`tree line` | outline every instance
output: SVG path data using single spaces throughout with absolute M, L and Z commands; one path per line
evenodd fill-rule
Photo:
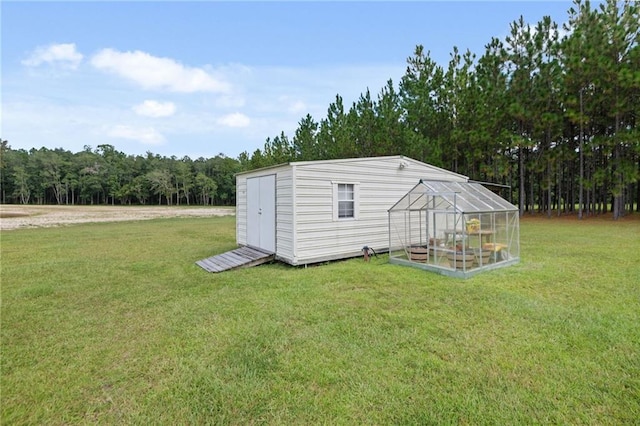
M 189 158 L 164 157 L 150 152 L 145 156 L 127 155 L 106 144 L 93 149 L 87 145 L 82 152 L 74 153 L 61 149 L 50 149 L 12 150 L 7 141 L 1 140 L 0 145 L 0 179 L 2 190 L 0 195 L 2 203 L 39 204 L 156 204 L 179 205 L 235 205 L 235 173 L 241 170 L 238 160 L 220 154 L 214 158 L 193 160 Z
M 446 67 L 438 65 L 421 44 L 416 47 L 397 89 L 390 79 L 374 98 L 368 88 L 348 109 L 340 95 L 329 105 L 326 118 L 316 121 L 309 114 L 301 120 L 292 138 L 283 133 L 266 140 L 263 149 L 241 154 L 240 161 L 250 167 L 260 167 L 288 161 L 401 154 L 466 175 L 472 179 L 510 185 L 512 199 L 519 205 L 520 213 L 542 211 L 549 215 L 576 211 L 579 215 L 612 212 L 615 219 L 637 207 L 640 200 L 640 135 L 637 124 L 640 107 L 640 47 L 638 43 L 640 19 L 636 2 L 608 0 L 595 8 L 587 1 L 576 1 L 568 11 L 568 21 L 561 27 L 548 16 L 532 26 L 521 17 L 510 25 L 510 34 L 503 40 L 492 38 L 480 57 L 468 50 L 462 54 L 455 46 Z
M 447 66 L 438 65 L 421 44 L 417 46 L 397 87 L 391 79 L 374 97 L 368 89 L 348 108 L 339 93 L 328 108 L 326 117 L 316 121 L 309 113 L 300 120 L 294 134 L 266 138 L 263 148 L 232 159 L 221 154 L 212 159 L 168 158 L 148 153 L 146 157 L 124 155 L 106 144 L 74 154 L 59 149 L 13 150 L 3 140 L 1 165 L 2 202 L 31 203 L 98 203 L 233 204 L 235 200 L 235 172 L 295 161 L 401 154 L 469 176 L 475 180 L 498 183 L 510 186 L 510 197 L 523 212 L 544 212 L 548 215 L 576 212 L 579 216 L 612 212 L 615 219 L 640 207 L 640 134 L 637 123 L 640 106 L 640 13 L 635 2 L 608 0 L 593 8 L 589 1 L 577 0 L 568 11 L 567 22 L 560 26 L 548 16 L 532 26 L 521 18 L 511 23 L 510 34 L 503 40 L 492 37 L 481 56 L 453 47 Z

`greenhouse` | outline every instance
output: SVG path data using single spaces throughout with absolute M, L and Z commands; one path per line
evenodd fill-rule
M 421 181 L 389 210 L 389 257 L 391 263 L 411 266 L 455 277 L 466 278 L 481 272 L 519 263 L 519 215 L 518 208 L 481 184 L 473 182 Z

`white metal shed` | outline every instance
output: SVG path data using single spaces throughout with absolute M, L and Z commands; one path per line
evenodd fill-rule
M 361 255 L 364 245 L 379 251 L 388 251 L 388 210 L 421 179 L 466 182 L 468 177 L 402 156 L 381 157 L 295 162 L 236 174 L 236 238 L 239 245 L 252 247 L 275 253 L 276 259 L 294 265 L 303 265 Z

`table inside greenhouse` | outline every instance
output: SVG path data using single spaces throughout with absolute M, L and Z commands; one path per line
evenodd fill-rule
M 489 229 L 481 229 L 477 231 L 475 231 L 467 232 L 468 235 L 472 237 L 476 237 L 477 236 L 480 242 L 480 245 L 491 242 L 491 236 L 496 233 L 493 230 Z
M 465 236 L 474 237 L 478 237 L 479 246 L 482 246 L 482 244 L 491 242 L 491 238 L 495 232 L 492 230 L 487 229 L 468 232 L 467 231 L 452 229 L 444 229 L 443 233 L 445 237 L 445 241 L 454 243 L 458 241 L 462 241 Z
M 465 231 L 453 229 L 444 229 L 443 232 L 445 238 L 444 239 L 445 243 L 448 244 L 452 243 L 453 244 L 458 241 L 462 241 L 463 236 Z

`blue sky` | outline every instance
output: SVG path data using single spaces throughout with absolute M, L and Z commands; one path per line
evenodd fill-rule
M 0 4 L 1 34 L 1 136 L 14 148 L 63 148 L 77 153 L 86 145 L 110 144 L 126 154 L 143 154 L 147 151 L 168 156 L 212 157 L 220 153 L 233 157 L 263 147 L 266 138 L 283 132 L 292 137 L 300 119 L 308 113 L 317 121 L 325 117 L 328 106 L 340 93 L 347 108 L 369 87 L 374 98 L 389 78 L 397 86 L 416 45 L 423 44 L 433 59 L 446 68 L 453 46 L 481 55 L 492 36 L 504 39 L 509 31 L 509 25 L 521 15 L 532 25 L 547 14 L 560 24 L 566 20 L 570 1 L 539 2 L 466 2 L 211 2 L 21 2 L 4 0 Z

